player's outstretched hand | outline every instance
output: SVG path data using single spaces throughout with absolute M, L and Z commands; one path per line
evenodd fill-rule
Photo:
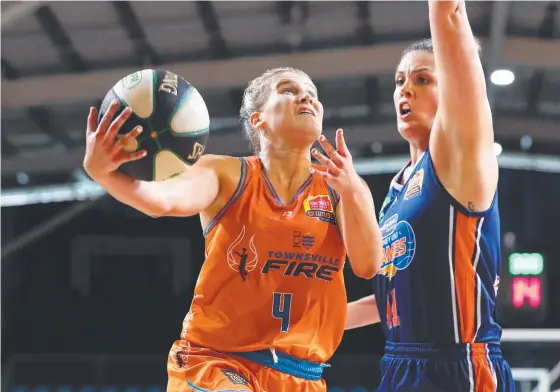
M 324 171 L 316 170 L 312 168 L 311 173 L 325 179 L 331 188 L 335 190 L 341 195 L 353 192 L 363 187 L 363 183 L 360 177 L 355 171 L 351 155 L 344 140 L 342 129 L 338 129 L 336 133 L 336 149 L 329 143 L 325 136 L 321 135 L 318 140 L 328 157 L 323 154 L 316 149 L 312 149 L 312 155 L 328 170 Z
M 86 137 L 86 150 L 83 165 L 86 172 L 93 178 L 107 175 L 118 169 L 118 167 L 125 163 L 143 158 L 146 154 L 145 150 L 130 152 L 124 151 L 127 145 L 135 144 L 135 139 L 139 136 L 142 131 L 141 127 L 137 126 L 123 137 L 117 139 L 119 130 L 130 116 L 133 112 L 129 107 L 125 108 L 119 116 L 112 120 L 119 105 L 116 99 L 111 104 L 98 125 L 97 122 L 97 110 L 93 107 L 90 108 L 87 124 Z

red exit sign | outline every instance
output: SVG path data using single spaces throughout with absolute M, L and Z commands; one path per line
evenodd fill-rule
M 511 302 L 515 308 L 520 308 L 526 306 L 533 308 L 538 308 L 542 302 L 542 292 L 541 277 L 514 277 L 512 281 Z
M 531 249 L 527 252 L 524 248 L 521 252 L 511 253 L 503 259 L 501 268 L 500 285 L 498 292 L 497 302 L 498 322 L 504 323 L 507 327 L 524 328 L 539 326 L 548 318 L 548 289 L 546 257 L 536 249 Z

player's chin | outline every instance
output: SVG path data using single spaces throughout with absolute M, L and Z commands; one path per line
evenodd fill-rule
M 309 141 L 312 145 L 315 141 L 319 140 L 318 139 L 322 134 L 323 133 L 322 126 L 319 126 L 311 128 L 308 131 L 309 139 Z
M 322 129 L 317 129 L 311 128 L 305 127 L 307 128 L 300 128 L 297 135 L 294 135 L 294 140 L 298 140 L 296 143 L 302 147 L 309 148 L 309 150 L 318 139 L 322 132 Z
M 399 134 L 406 140 L 416 139 L 425 129 L 426 127 L 419 123 L 415 121 L 404 121 L 398 120 L 397 126 Z
M 309 137 L 315 140 L 321 135 L 323 130 L 322 123 L 318 121 L 314 121 L 309 123 L 299 124 L 297 131 L 299 135 L 305 137 Z

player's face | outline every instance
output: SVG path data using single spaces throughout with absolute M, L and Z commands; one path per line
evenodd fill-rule
M 318 99 L 317 90 L 312 81 L 306 76 L 294 73 L 281 73 L 271 78 L 270 91 L 268 99 L 260 113 L 260 118 L 262 122 L 262 128 L 268 133 L 267 137 L 271 140 L 279 138 L 310 145 L 318 138 L 322 131 L 323 109 L 322 105 Z
M 398 132 L 407 140 L 417 139 L 419 137 L 428 136 L 435 118 L 438 105 L 438 92 L 434 58 L 433 54 L 425 51 L 412 51 L 403 56 L 395 74 L 395 82 L 394 101 L 397 117 Z

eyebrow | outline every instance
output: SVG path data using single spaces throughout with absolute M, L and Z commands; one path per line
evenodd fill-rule
M 413 74 L 415 73 L 426 72 L 426 71 L 431 72 L 433 72 L 433 70 L 429 68 L 425 67 L 421 68 L 418 68 L 411 71 L 409 72 Z M 397 74 L 405 73 L 405 71 L 401 70 L 397 70 Z
M 276 83 L 276 88 L 279 88 L 284 85 L 294 83 L 294 81 L 289 79 L 282 79 Z M 312 88 L 316 95 L 318 95 L 318 93 L 317 88 L 313 85 L 309 83 L 304 83 L 304 84 Z

